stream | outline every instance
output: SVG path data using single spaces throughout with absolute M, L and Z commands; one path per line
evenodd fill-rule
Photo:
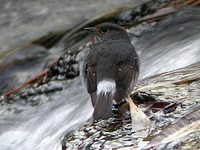
M 89 96 L 81 83 L 80 77 L 79 76 L 75 78 L 67 81 L 59 80 L 61 81 L 55 81 L 54 87 L 58 87 L 59 90 L 54 93 L 46 94 L 36 94 L 32 96 L 32 100 L 41 100 L 38 105 L 32 106 L 27 103 L 28 99 L 24 101 L 18 101 L 11 105 L 0 105 L 0 150 L 58 150 L 62 149 L 61 145 L 61 141 L 65 135 L 79 128 L 92 116 L 93 109 L 89 99 Z M 187 9 L 178 13 L 174 16 L 170 16 L 159 23 L 155 25 L 151 25 L 147 27 L 143 27 L 139 26 L 130 28 L 130 32 L 139 32 L 139 38 L 133 40 L 133 42 L 139 55 L 141 64 L 140 73 L 140 80 L 144 80 L 144 79 L 154 75 L 184 67 L 199 62 L 200 58 L 200 18 L 198 14 L 200 14 L 200 10 L 194 9 Z

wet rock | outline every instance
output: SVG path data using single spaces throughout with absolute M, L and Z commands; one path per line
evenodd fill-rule
M 140 78 L 143 78 L 151 76 L 156 73 L 161 73 L 188 66 L 189 65 L 198 62 L 200 57 L 200 52 L 199 45 L 200 41 L 199 37 L 200 33 L 199 31 L 200 21 L 200 16 L 196 15 L 200 13 L 200 8 L 186 8 L 166 18 L 159 22 L 155 22 L 155 24 L 149 29 L 150 24 L 145 28 L 143 28 L 143 33 L 140 37 L 135 44 L 136 49 L 138 52 L 141 64 Z M 136 27 L 134 27 L 129 31 L 134 31 Z M 150 63 L 152 67 L 150 67 Z
M 148 143 L 148 139 L 153 135 L 157 135 L 161 131 L 169 124 L 177 121 L 181 117 L 189 111 L 191 111 L 196 105 L 200 105 L 200 95 L 196 95 L 200 90 L 196 88 L 199 84 L 199 75 L 200 63 L 193 65 L 186 68 L 171 72 L 158 75 L 154 77 L 144 80 L 138 85 L 137 90 L 157 95 L 156 100 L 161 102 L 163 101 L 167 102 L 167 103 L 171 101 L 173 105 L 169 106 L 174 109 L 166 113 L 167 107 L 158 111 L 154 112 L 153 111 L 149 112 L 150 118 L 155 124 L 155 126 L 146 139 L 137 136 L 135 132 L 131 132 L 131 122 L 124 122 L 113 119 L 106 121 L 101 121 L 89 126 L 82 130 L 77 131 L 68 138 L 64 139 L 63 142 L 67 149 L 70 147 L 79 148 L 75 146 L 78 144 L 85 145 L 88 149 L 93 149 L 95 145 L 101 149 L 106 148 L 110 149 L 123 147 L 130 146 L 134 145 L 134 148 L 136 148 L 138 144 L 144 143 Z M 190 148 L 197 145 L 188 143 L 182 144 L 180 143 L 190 142 L 186 140 L 182 141 L 176 141 L 176 146 L 181 149 L 180 146 L 190 145 Z M 196 80 L 191 81 L 191 83 L 187 84 L 182 84 L 176 85 L 177 82 L 190 82 L 191 78 Z M 159 82 L 167 82 L 168 84 L 162 84 L 162 86 L 160 86 Z M 198 137 L 192 134 L 194 142 Z M 176 101 L 181 104 L 176 105 L 172 102 Z M 163 95 L 156 94 L 163 90 Z M 107 140 L 102 144 L 101 139 Z M 192 69 L 192 74 L 187 71 Z M 109 130 L 110 127 L 114 128 L 114 130 Z M 183 132 L 183 137 L 187 137 L 187 133 L 185 136 Z M 170 87 L 168 85 L 169 84 L 174 85 Z M 191 89 L 189 93 L 187 89 Z M 200 116 L 196 116 L 196 117 L 200 119 Z M 193 124 L 192 120 L 189 124 Z M 138 141 L 139 139 L 143 139 L 139 142 Z M 194 90 L 194 93 L 190 92 Z M 171 79 L 170 81 L 167 79 Z M 90 141 L 88 144 L 88 140 Z M 161 146 L 164 147 L 165 145 Z
M 30 1 L 23 0 L 19 1 L 2 0 L 0 6 L 0 28 L 1 26 L 0 33 L 1 36 L 0 41 L 0 51 L 6 51 L 20 45 L 41 37 L 48 34 L 49 32 L 57 30 L 65 31 L 67 26 L 71 26 L 73 24 L 86 19 L 110 9 L 114 9 L 123 5 L 127 6 L 140 4 L 146 0 L 136 1 L 128 0 L 124 2 L 118 1 L 113 2 L 112 0 L 101 2 L 94 2 L 90 0 L 82 2 L 75 0 L 76 1 L 62 0 L 56 1 L 56 2 L 52 0 L 47 2 L 42 0 Z
M 0 79 L 1 84 L 0 85 L 0 94 L 1 94 L 6 91 L 10 90 L 14 87 L 19 85 L 23 83 L 27 80 L 31 78 L 32 78 L 38 74 L 44 69 L 44 65 L 45 61 L 44 60 L 48 55 L 49 54 L 47 50 L 43 47 L 35 45 L 27 45 L 26 47 L 18 48 L 14 49 L 12 53 L 9 54 L 9 53 L 4 56 L 0 56 L 0 70 L 1 74 Z M 18 51 L 17 53 L 15 52 Z

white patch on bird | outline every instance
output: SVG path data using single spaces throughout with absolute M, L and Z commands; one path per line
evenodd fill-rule
M 97 94 L 99 94 L 103 92 L 104 93 L 112 92 L 110 93 L 114 94 L 116 90 L 116 85 L 115 81 L 111 80 L 103 80 L 99 82 L 97 88 Z

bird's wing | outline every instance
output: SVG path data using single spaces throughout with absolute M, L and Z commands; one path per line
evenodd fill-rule
M 134 65 L 132 66 L 134 71 L 133 78 L 130 86 L 128 90 L 128 93 L 131 93 L 134 88 L 139 76 L 140 64 L 140 62 L 137 54 L 135 54 L 134 61 Z
M 116 101 L 119 102 L 123 99 L 126 94 L 126 92 L 130 92 L 134 86 L 138 77 L 139 71 L 139 62 L 137 56 L 138 55 L 135 55 L 135 59 L 131 61 L 127 61 L 120 64 L 118 66 L 116 85 L 117 86 L 115 98 Z
M 97 82 L 96 69 L 95 62 L 96 64 L 95 60 L 96 61 L 94 57 L 89 54 L 84 65 L 83 73 L 87 87 L 87 90 L 91 97 L 92 105 L 95 106 L 96 102 L 96 98 Z

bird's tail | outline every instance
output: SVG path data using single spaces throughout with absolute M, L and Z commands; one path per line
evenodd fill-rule
M 111 92 L 104 93 L 106 92 L 102 92 L 98 93 L 98 94 L 96 98 L 96 103 L 94 108 L 94 112 L 93 115 L 94 119 L 102 119 L 104 120 L 110 118 L 112 115 L 112 107 L 113 97 L 113 93 Z

